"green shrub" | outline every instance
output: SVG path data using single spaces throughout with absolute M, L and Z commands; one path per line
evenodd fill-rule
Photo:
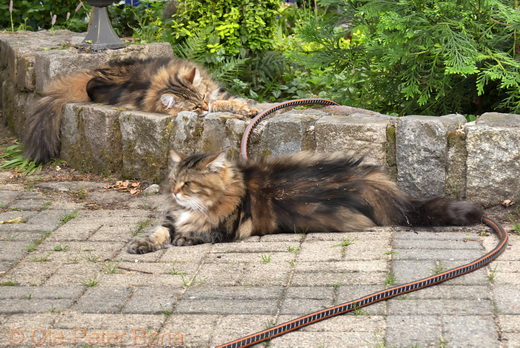
M 187 38 L 203 32 L 205 44 L 211 53 L 222 52 L 231 56 L 236 56 L 245 50 L 260 51 L 269 50 L 273 48 L 274 35 L 278 26 L 277 18 L 280 14 L 281 8 L 281 0 L 187 0 L 179 3 L 177 10 L 172 16 L 171 24 L 172 34 L 178 44 Z
M 325 15 L 303 23 L 299 29 L 294 50 L 288 53 L 288 57 L 308 69 L 321 70 L 318 86 L 331 85 L 325 92 L 340 102 L 393 114 L 409 114 L 416 113 L 436 115 L 457 112 L 468 114 L 477 114 L 492 110 L 520 113 L 520 48 L 518 38 L 520 26 L 520 11 L 512 0 L 465 0 L 447 1 L 425 0 L 402 0 L 397 2 L 382 0 L 322 0 L 321 4 L 335 8 Z
M 0 29 L 15 30 L 28 30 L 53 29 L 63 28 L 75 31 L 86 31 L 88 24 L 85 18 L 90 13 L 90 6 L 77 0 L 44 0 L 40 1 L 32 0 L 19 0 L 15 1 L 3 0 L 0 4 Z M 12 5 L 12 13 L 10 10 L 10 5 Z

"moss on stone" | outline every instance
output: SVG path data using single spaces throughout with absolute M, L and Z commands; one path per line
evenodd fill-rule
M 387 126 L 386 131 L 386 143 L 385 147 L 386 157 L 386 162 L 388 170 L 388 174 L 391 179 L 395 181 L 397 177 L 397 169 L 396 146 L 396 125 L 391 123 Z

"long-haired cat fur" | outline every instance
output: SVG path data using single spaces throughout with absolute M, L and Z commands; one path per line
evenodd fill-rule
M 60 154 L 60 130 L 63 104 L 93 101 L 135 110 L 176 115 L 181 111 L 193 111 L 200 115 L 210 112 L 226 111 L 248 116 L 256 114 L 258 110 L 249 106 L 245 100 L 233 97 L 220 87 L 203 68 L 190 61 L 174 58 L 149 58 L 145 59 L 130 58 L 110 61 L 107 65 L 93 70 L 82 71 L 75 74 L 56 78 L 46 89 L 42 96 L 29 111 L 24 137 L 24 155 L 34 161 L 43 163 Z
M 423 226 L 470 225 L 480 222 L 481 211 L 471 203 L 443 197 L 424 199 L 414 199 L 399 190 L 395 183 L 387 178 L 381 167 L 364 163 L 361 159 L 355 159 L 340 153 L 324 154 L 303 153 L 247 162 L 233 162 L 226 160 L 224 154 L 217 155 L 197 154 L 188 157 L 172 151 L 171 157 L 173 164 L 168 180 L 169 205 L 162 224 L 146 237 L 134 240 L 128 247 L 129 253 L 146 253 L 173 245 L 178 246 L 239 240 L 250 236 L 289 232 L 311 232 L 356 231 L 375 226 L 390 225 Z

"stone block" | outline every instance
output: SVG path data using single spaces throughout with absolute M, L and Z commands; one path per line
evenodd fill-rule
M 15 33 L 4 33 L 0 35 L 0 66 L 6 66 L 8 71 L 8 78 L 15 83 L 22 90 L 34 90 L 35 84 L 35 75 L 33 67 L 36 52 L 42 52 L 46 51 L 53 52 L 59 52 L 68 47 L 77 41 L 77 34 L 66 30 L 51 31 L 53 32 L 45 31 L 34 32 L 22 31 L 18 31 Z
M 230 113 L 213 113 L 204 117 L 203 122 L 203 129 L 201 139 L 200 150 L 206 152 L 216 154 L 222 152 L 226 152 L 228 158 L 238 158 L 240 143 L 240 139 L 246 126 L 246 121 L 240 120 L 236 118 Z
M 466 192 L 466 164 L 467 158 L 466 139 L 466 135 L 462 128 L 448 132 L 447 164 L 446 171 L 445 195 L 460 199 L 465 198 Z
M 156 43 L 158 44 L 140 45 L 131 45 L 119 50 L 108 50 L 98 53 L 80 53 L 74 48 L 59 50 L 42 51 L 36 52 L 35 57 L 34 68 L 36 75 L 36 92 L 41 93 L 45 88 L 56 76 L 63 75 L 69 75 L 85 69 L 93 69 L 103 65 L 110 60 L 119 58 L 138 57 L 145 57 L 172 56 L 171 46 L 166 43 Z
M 18 89 L 22 91 L 33 91 L 35 87 L 34 59 L 32 52 L 26 52 L 26 53 L 17 57 L 15 69 L 16 69 L 15 83 Z
M 264 127 L 257 127 L 262 136 L 258 137 L 252 136 L 249 148 L 250 157 L 254 158 L 272 156 L 277 156 L 309 150 L 314 150 L 315 146 L 314 132 L 316 121 L 325 115 L 324 113 L 316 110 L 307 110 L 305 111 L 292 111 L 280 114 L 261 122 L 265 123 Z
M 204 118 L 198 116 L 195 112 L 180 112 L 175 118 L 175 128 L 172 133 L 170 141 L 171 145 L 171 148 L 181 153 L 188 155 L 202 151 L 201 140 L 204 130 Z
M 480 202 L 487 206 L 499 204 L 504 200 L 508 199 L 520 202 L 520 182 L 519 178 L 520 168 L 520 115 L 493 113 L 486 113 L 481 116 L 476 123 L 465 127 L 468 157 L 467 162 L 467 198 L 473 201 Z
M 25 127 L 25 122 L 27 110 L 35 101 L 34 95 L 31 93 L 20 92 L 12 81 L 7 80 L 2 83 L 2 94 L 3 100 L 2 107 L 2 111 L 4 122 L 13 133 L 20 138 L 22 137 Z
M 69 104 L 65 105 L 61 128 L 61 135 L 62 143 L 60 156 L 74 167 L 83 170 L 107 175 L 112 174 L 120 174 L 123 162 L 122 155 L 122 145 L 121 134 L 119 124 L 119 117 L 122 111 L 109 106 L 105 106 L 94 104 L 87 103 L 83 104 Z
M 448 150 L 448 132 L 454 131 L 462 126 L 466 121 L 462 115 L 448 115 L 439 117 L 429 116 L 407 116 L 398 119 L 396 130 L 397 183 L 402 190 L 415 197 L 428 197 L 440 195 L 444 195 L 446 184 L 446 174 Z
M 232 147 L 227 151 L 228 158 L 236 160 L 240 159 L 240 151 L 241 141 L 244 133 L 249 121 L 240 120 L 235 118 L 230 118 L 226 123 L 226 133 L 228 140 Z M 234 143 L 236 146 L 236 151 L 233 145 Z
M 161 114 L 148 113 L 133 111 L 122 112 L 119 118 L 123 146 L 122 151 L 123 166 L 122 173 L 124 177 L 148 179 L 156 182 L 160 182 L 165 178 L 168 167 L 168 153 L 170 146 L 170 138 L 175 124 L 173 116 Z
M 355 157 L 364 156 L 367 162 L 386 166 L 388 161 L 387 154 L 388 145 L 387 136 L 387 128 L 394 122 L 395 118 L 389 116 L 361 114 L 357 113 L 349 116 L 329 116 L 323 117 L 316 122 L 316 151 L 321 152 L 327 152 L 342 151 Z

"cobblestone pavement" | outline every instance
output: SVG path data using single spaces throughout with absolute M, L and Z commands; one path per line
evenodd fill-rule
M 0 173 L 0 221 L 22 218 L 22 223 L 0 223 L 0 346 L 136 346 L 210 347 L 326 307 L 348 301 L 384 288 L 389 284 L 398 284 L 424 277 L 473 260 L 495 246 L 496 238 L 487 234 L 483 226 L 459 229 L 413 230 L 385 228 L 353 233 L 286 234 L 252 238 L 235 243 L 172 248 L 145 255 L 131 255 L 126 252 L 126 244 L 137 235 L 147 232 L 159 215 L 162 199 L 160 195 L 134 195 L 105 188 L 106 181 L 27 181 L 13 184 L 7 172 Z M 333 318 L 275 339 L 261 347 L 520 347 L 520 244 L 518 235 L 513 234 L 507 251 L 488 267 L 449 282 L 368 307 L 355 313 Z

